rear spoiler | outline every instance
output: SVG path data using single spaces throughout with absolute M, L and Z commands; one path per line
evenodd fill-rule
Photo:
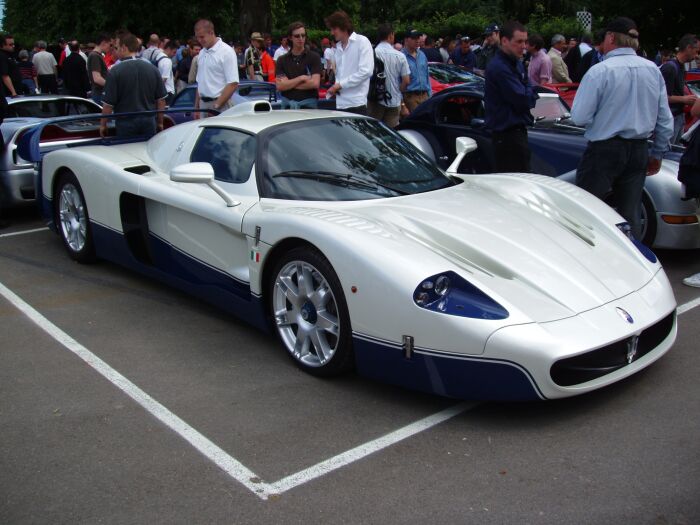
M 45 120 L 23 131 L 17 143 L 17 154 L 23 159 L 32 163 L 40 162 L 44 153 L 40 150 L 42 145 L 49 146 L 55 142 L 57 147 L 65 147 L 100 144 L 107 145 L 144 141 L 150 138 L 145 136 L 124 138 L 110 137 L 103 138 L 99 134 L 99 126 L 88 124 L 105 118 L 113 120 L 138 116 L 174 113 L 190 112 L 205 113 L 214 116 L 219 114 L 217 110 L 209 109 L 183 108 L 174 108 L 172 109 L 110 114 L 106 116 L 99 114 L 59 117 Z M 72 123 L 80 123 L 71 129 L 66 126 Z M 170 118 L 165 120 L 170 123 L 169 127 L 175 124 Z

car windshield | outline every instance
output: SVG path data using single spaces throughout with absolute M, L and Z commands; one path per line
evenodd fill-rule
M 440 64 L 429 64 L 429 74 L 437 81 L 444 84 L 449 84 L 464 83 L 480 87 L 484 89 L 485 80 L 482 78 L 456 65 Z
M 558 96 L 540 96 L 537 101 L 535 107 L 531 109 L 531 113 L 536 120 L 537 121 L 543 120 L 546 121 L 550 121 L 568 119 L 570 115 L 569 111 Z
M 295 200 L 316 200 L 341 201 L 383 198 L 425 192 L 453 185 L 452 181 L 416 149 L 400 136 L 376 121 L 362 118 L 336 118 L 297 122 L 273 128 L 262 136 L 259 173 L 262 177 L 262 195 L 266 197 Z

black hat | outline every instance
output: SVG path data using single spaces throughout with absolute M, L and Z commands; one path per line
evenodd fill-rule
M 405 38 L 409 38 L 416 39 L 420 38 L 422 35 L 422 33 L 414 29 L 408 29 L 406 33 Z
M 485 28 L 483 35 L 488 36 L 495 32 L 500 32 L 500 26 L 497 24 L 491 24 Z
M 468 36 L 463 36 L 459 39 L 463 42 L 468 42 L 470 41 L 470 37 Z
M 639 38 L 639 34 L 638 29 L 634 21 L 629 18 L 623 17 L 619 17 L 609 22 L 606 28 L 606 32 L 611 32 L 624 34 L 634 38 Z

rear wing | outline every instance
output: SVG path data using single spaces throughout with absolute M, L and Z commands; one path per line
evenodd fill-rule
M 17 142 L 16 154 L 27 163 L 40 163 L 44 154 L 60 148 L 99 144 L 104 145 L 119 144 L 149 140 L 150 136 L 120 138 L 114 137 L 114 124 L 109 125 L 109 137 L 100 137 L 99 128 L 99 121 L 106 117 L 111 123 L 115 120 L 138 116 L 153 115 L 164 112 L 164 129 L 175 125 L 175 121 L 166 115 L 170 113 L 181 113 L 183 108 L 174 109 L 158 110 L 139 112 L 119 113 L 106 116 L 99 114 L 59 117 L 45 120 L 20 132 Z M 215 116 L 219 114 L 217 110 L 187 108 L 188 113 L 204 113 Z

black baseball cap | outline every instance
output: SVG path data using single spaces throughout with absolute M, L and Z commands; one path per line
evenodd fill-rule
M 491 24 L 485 28 L 483 35 L 488 36 L 495 32 L 500 32 L 500 26 L 497 24 Z
M 420 38 L 422 35 L 422 33 L 414 29 L 408 29 L 405 35 L 405 38 L 409 38 L 416 39 Z
M 630 36 L 634 38 L 638 38 L 639 34 L 637 26 L 635 22 L 629 18 L 625 17 L 619 17 L 611 21 L 610 21 L 606 27 L 606 32 L 611 32 L 624 34 Z
M 464 42 L 468 42 L 470 41 L 470 37 L 468 36 L 463 36 L 459 39 Z

